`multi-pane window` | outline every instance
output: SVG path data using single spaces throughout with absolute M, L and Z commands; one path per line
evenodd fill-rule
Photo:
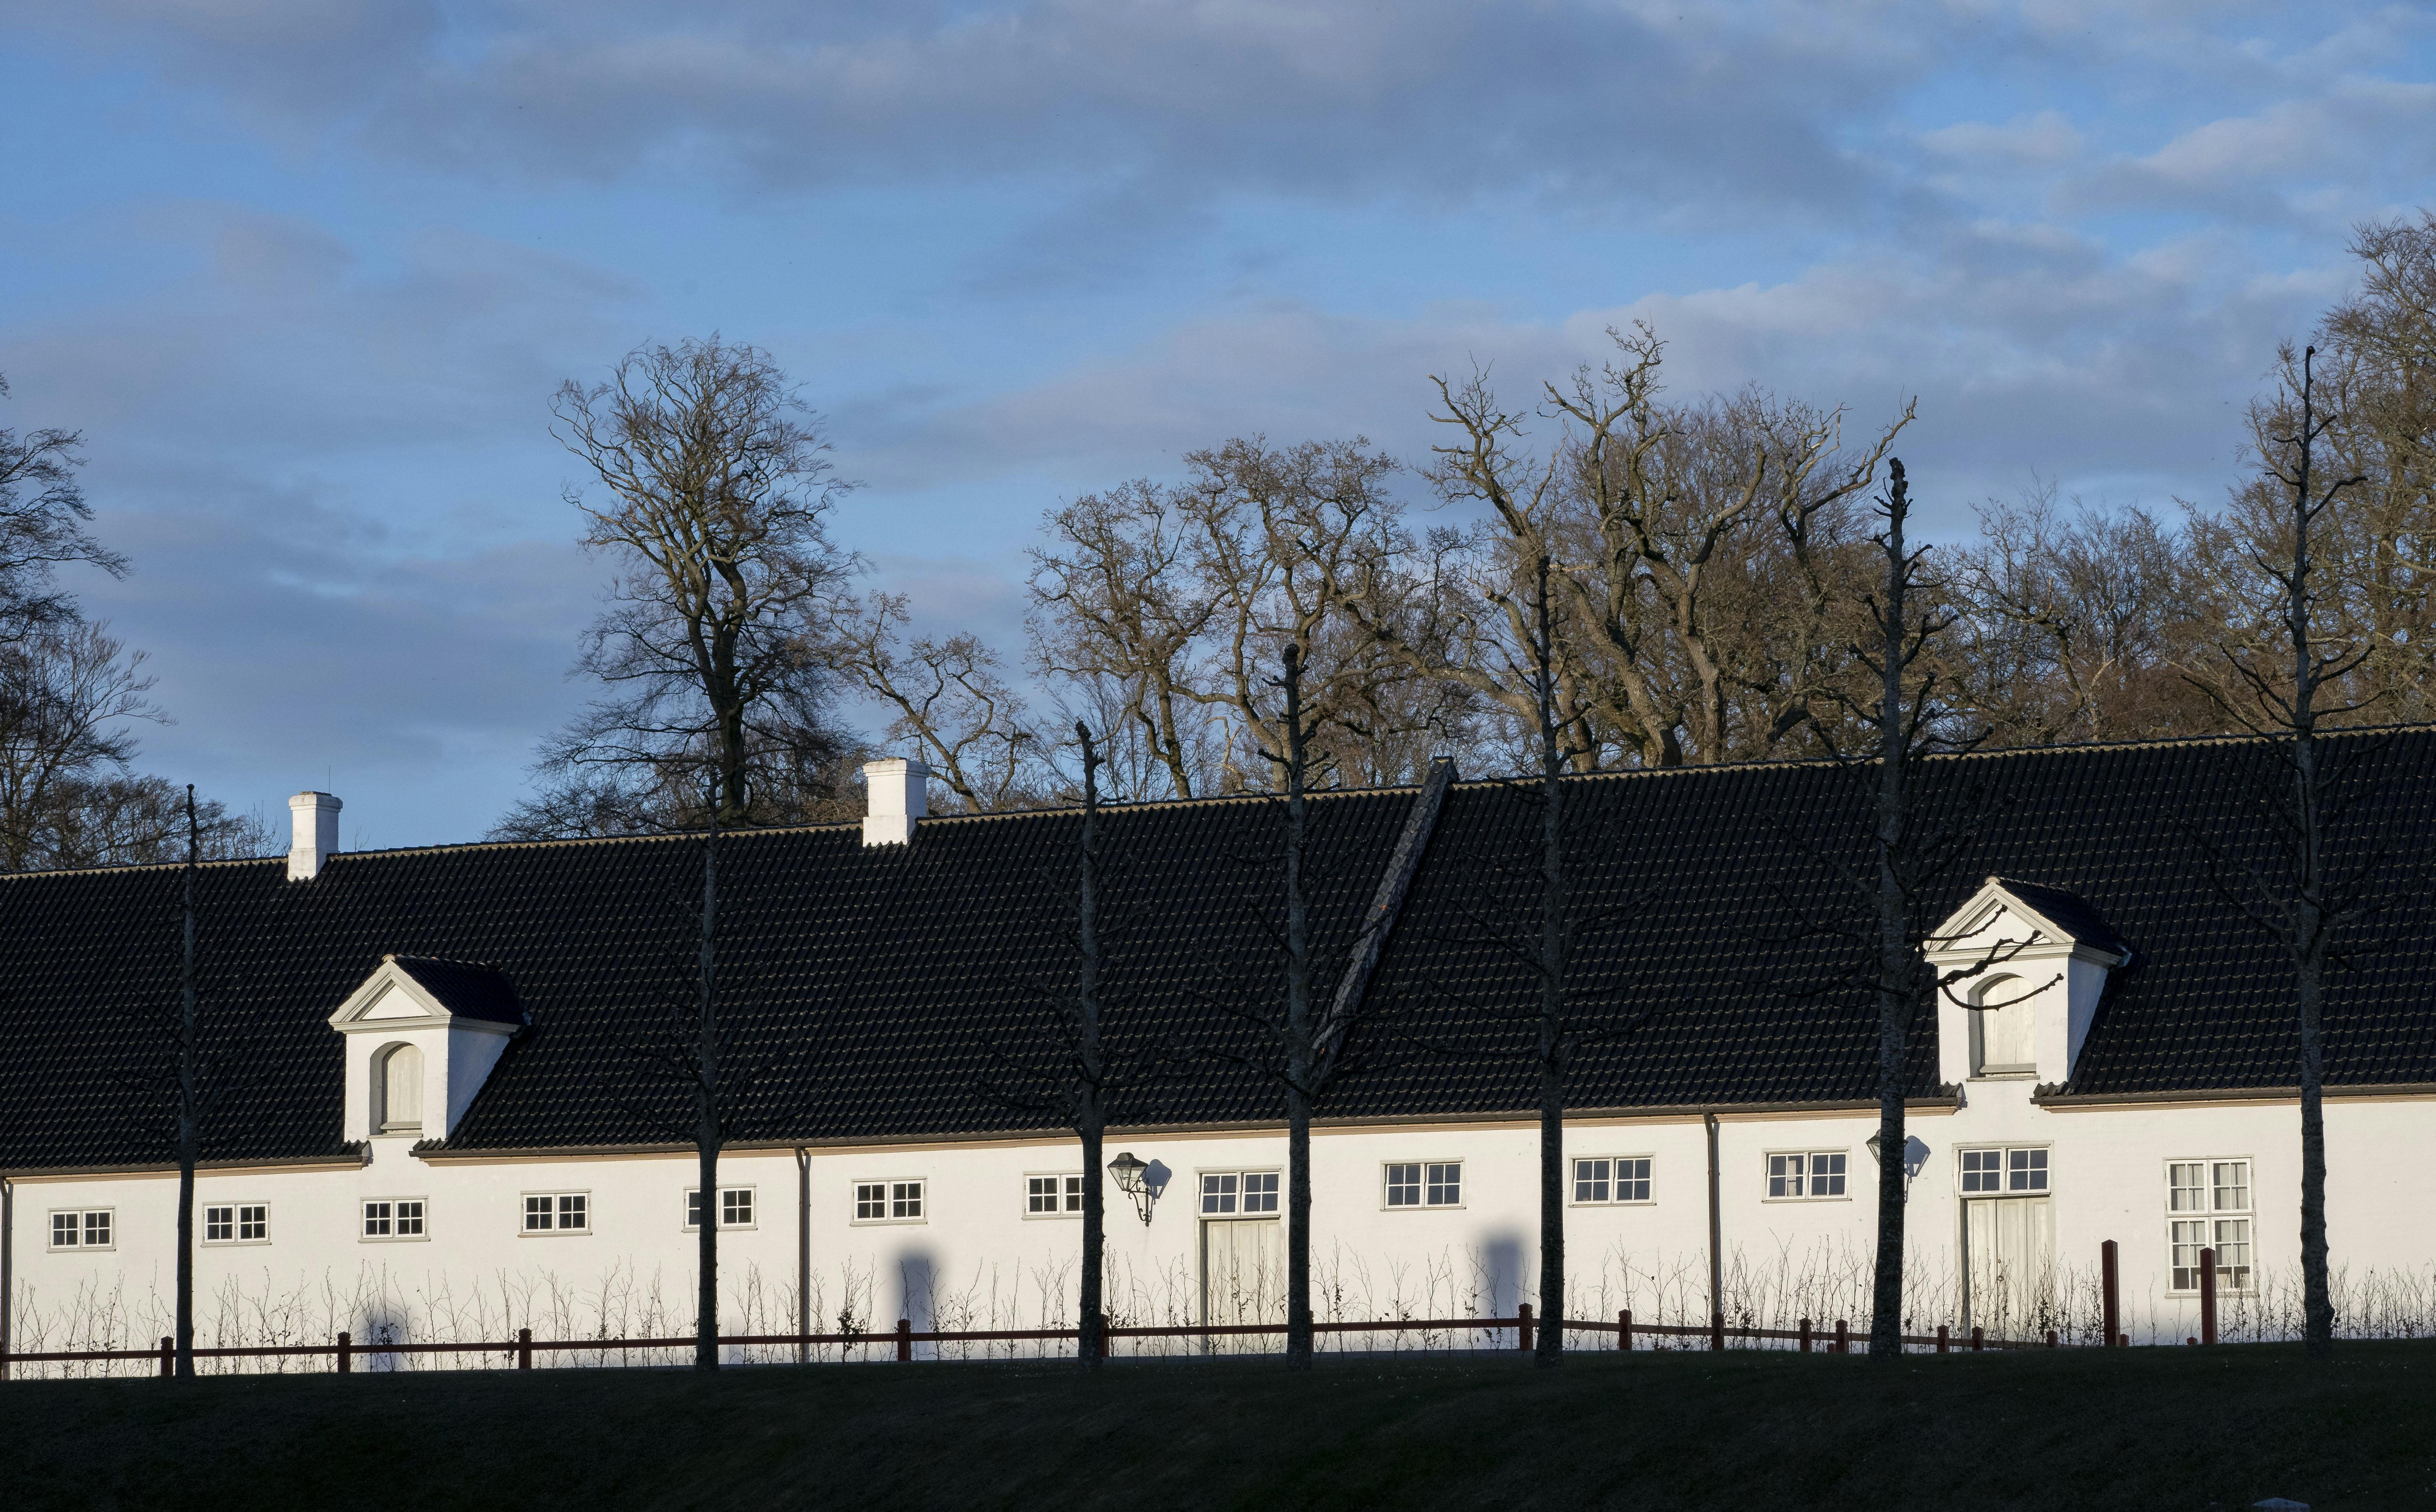
M 1965 1194 L 2043 1194 L 2049 1190 L 2049 1152 L 2044 1148 L 1963 1150 L 1960 1159 L 1961 1190 Z
M 925 1221 L 925 1183 L 920 1180 L 855 1182 L 856 1223 Z
M 2201 1249 L 2214 1248 L 2218 1288 L 2237 1292 L 2249 1291 L 2252 1283 L 2253 1202 L 2250 1162 L 2246 1159 L 2169 1163 L 2168 1190 L 2171 1290 L 2195 1293 L 2200 1288 Z
M 1462 1202 L 1462 1167 L 1460 1162 L 1411 1162 L 1386 1164 L 1383 1169 L 1384 1206 L 1391 1208 L 1458 1207 Z
M 1578 1158 L 1574 1161 L 1574 1203 L 1580 1204 L 1646 1203 L 1651 1200 L 1651 1156 Z
M 1206 1173 L 1201 1175 L 1200 1212 L 1206 1216 L 1250 1216 L 1272 1215 L 1279 1212 L 1280 1173 L 1276 1172 L 1234 1172 L 1227 1173 Z
M 113 1245 L 114 1209 L 52 1211 L 50 1247 L 54 1249 L 85 1248 L 108 1248 Z
M 264 1243 L 268 1241 L 268 1204 L 207 1205 L 204 1209 L 203 1243 Z
M 588 1233 L 588 1195 L 583 1193 L 543 1193 L 525 1195 L 523 1231 L 528 1234 L 548 1233 Z
M 1030 1216 L 1052 1216 L 1081 1213 L 1084 1206 L 1083 1177 L 1079 1174 L 1048 1174 L 1026 1176 L 1026 1213 Z
M 422 1199 L 368 1199 L 362 1203 L 361 1237 L 368 1240 L 421 1239 L 426 1236 L 426 1202 Z
M 721 1189 L 720 1228 L 748 1228 L 756 1226 L 756 1193 L 753 1188 Z M 685 1228 L 688 1231 L 698 1231 L 701 1220 L 701 1191 L 697 1189 L 687 1191 Z
M 1772 1199 L 1804 1199 L 1836 1198 L 1846 1195 L 1847 1151 L 1771 1154 L 1767 1157 L 1767 1196 Z

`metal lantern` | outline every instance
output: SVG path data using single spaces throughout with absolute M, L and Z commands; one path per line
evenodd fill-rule
M 1148 1165 L 1126 1150 L 1108 1162 L 1107 1169 L 1119 1188 L 1132 1198 L 1142 1220 L 1146 1225 L 1150 1223 L 1157 1193 L 1145 1179 Z

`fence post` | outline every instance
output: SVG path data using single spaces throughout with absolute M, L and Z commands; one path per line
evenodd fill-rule
M 352 1343 L 350 1331 L 340 1330 L 337 1337 L 336 1359 L 336 1373 L 352 1373 Z
M 1980 1326 L 1975 1326 L 1972 1329 L 1970 1348 L 1975 1353 L 1984 1350 L 1984 1329 Z
M 1533 1350 L 1534 1312 L 1530 1303 L 1519 1303 L 1518 1308 L 1518 1331 L 1519 1347 L 1522 1352 L 1528 1353 Z
M 1941 1324 L 1938 1326 L 1936 1340 L 1936 1353 L 1942 1354 L 1948 1352 L 1949 1345 L 1949 1334 L 1948 1326 Z
M 1725 1319 L 1723 1312 L 1715 1312 L 1712 1315 L 1710 1347 L 1713 1352 L 1721 1352 L 1725 1347 L 1724 1329 Z
M 1836 1339 L 1834 1352 L 1841 1355 L 1849 1353 L 1848 1325 L 1846 1320 L 1838 1319 L 1836 1326 Z
M 174 1376 L 174 1339 L 170 1336 L 164 1336 L 160 1343 L 160 1364 L 159 1374 L 164 1380 Z
M 530 1327 L 519 1328 L 517 1343 L 517 1367 L 521 1370 L 531 1370 L 532 1365 L 531 1332 Z
M 1800 1340 L 1799 1347 L 1800 1352 L 1806 1353 L 1812 1352 L 1812 1320 L 1804 1316 L 1799 1321 Z
M 2116 1242 L 2109 1239 L 2101 1244 L 2102 1314 L 2103 1343 L 2109 1347 L 2114 1347 L 2120 1335 L 2118 1251 Z
M 2050 1329 L 2045 1331 L 2045 1344 L 2047 1347 L 2054 1348 L 2059 1347 L 2060 1343 L 2058 1330 Z
M 1619 1330 L 1619 1351 L 1630 1351 L 1632 1347 L 1632 1313 L 1630 1310 L 1624 1310 L 1620 1312 Z
M 909 1363 L 913 1360 L 912 1327 L 911 1319 L 899 1318 L 896 1328 L 896 1357 L 899 1362 Z
M 2203 1247 L 2200 1253 L 2201 1276 L 2200 1294 L 2201 1314 L 2201 1330 L 2199 1341 L 2201 1345 L 2212 1346 L 2218 1342 L 2217 1299 L 2217 1255 L 2213 1247 Z

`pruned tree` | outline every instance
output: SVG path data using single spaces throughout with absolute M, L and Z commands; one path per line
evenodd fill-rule
M 1096 1368 L 1106 1354 L 1105 1156 L 1105 1133 L 1122 1100 L 1155 1082 L 1166 1069 L 1161 1047 L 1130 1038 L 1112 1026 L 1110 939 L 1121 928 L 1125 910 L 1110 895 L 1111 864 L 1099 781 L 1105 758 L 1087 723 L 1074 725 L 1081 776 L 1071 912 L 1066 920 L 1073 965 L 1071 978 L 1034 982 L 1034 994 L 1049 1010 L 1048 1034 L 998 1041 L 990 1048 L 993 1069 L 983 1093 L 1004 1105 L 1051 1117 L 1076 1133 L 1082 1155 L 1082 1247 L 1078 1291 L 1077 1357 L 1085 1368 Z
M 1869 690 L 1839 684 L 1827 690 L 1841 709 L 1818 721 L 1817 736 L 1833 759 L 1870 782 L 1870 825 L 1858 856 L 1840 843 L 1818 848 L 1818 859 L 1852 906 L 1818 908 L 1785 892 L 1780 895 L 1802 932 L 1836 940 L 1841 965 L 1804 993 L 1854 992 L 1876 1007 L 1879 1182 L 1870 1349 L 1871 1357 L 1889 1361 L 1902 1353 L 1902 1300 L 1906 1246 L 1907 1110 L 1915 1028 L 1942 997 L 1971 1011 L 1989 1012 L 2014 1005 L 2040 988 L 1975 1003 L 1965 988 L 2041 941 L 2034 931 L 2027 940 L 1939 935 L 1935 900 L 2001 804 L 1958 769 L 1932 801 L 1926 787 L 1930 761 L 1974 750 L 1987 736 L 1955 709 L 1942 639 L 1956 622 L 1950 600 L 1925 568 L 1929 549 L 1910 545 L 1908 480 L 1900 459 L 1888 458 L 1887 488 L 1875 499 L 1882 529 L 1872 538 L 1883 577 L 1857 607 L 1850 652 L 1875 681 Z M 1838 733 L 1856 727 L 1868 742 L 1846 746 Z
M 988 812 L 1039 805 L 1055 790 L 1057 776 L 1048 750 L 1031 721 L 1026 699 L 1002 677 L 997 653 L 969 633 L 940 638 L 908 635 L 909 603 L 905 596 L 875 593 L 846 610 L 832 641 L 839 665 L 864 691 L 894 714 L 883 734 L 890 741 L 914 743 L 933 774 L 943 778 L 965 811 Z
M 2346 614 L 2320 547 L 2343 527 L 2342 511 L 2370 479 L 2363 472 L 2329 475 L 2320 462 L 2320 444 L 2344 422 L 2323 408 L 2315 378 L 2315 348 L 2303 349 L 2290 385 L 2251 411 L 2263 484 L 2281 498 L 2284 534 L 2255 548 L 2250 565 L 2271 591 L 2260 596 L 2255 617 L 2236 625 L 2193 676 L 2231 721 L 2272 742 L 2270 771 L 2244 806 L 2264 819 L 2273 848 L 2263 858 L 2192 826 L 2217 892 L 2285 953 L 2293 970 L 2301 1146 L 2300 1237 L 2306 1347 L 2320 1358 L 2331 1349 L 2334 1321 L 2325 1201 L 2326 1161 L 2323 1116 L 2324 1035 L 2329 979 L 2361 951 L 2352 927 L 2392 906 L 2391 861 L 2357 826 L 2371 785 L 2364 770 L 2382 743 L 2369 739 L 2331 744 L 2321 734 L 2394 696 L 2392 685 L 2358 676 L 2382 645 L 2376 627 Z
M 196 1170 L 200 1156 L 203 1119 L 219 1087 L 205 1086 L 197 973 L 197 873 L 200 857 L 200 828 L 192 786 L 186 789 L 187 846 L 183 880 L 181 988 L 176 1051 L 177 1109 L 175 1141 L 178 1179 L 174 1320 L 176 1372 L 181 1379 L 193 1378 L 194 1206 Z
M 835 477 L 819 420 L 767 353 L 712 338 L 635 349 L 598 386 L 566 382 L 554 400 L 554 435 L 592 471 L 598 490 L 570 485 L 566 498 L 584 518 L 583 545 L 614 564 L 608 608 L 589 628 L 577 669 L 608 688 L 542 749 L 543 793 L 512 811 L 496 833 L 516 837 L 674 828 L 697 825 L 695 774 L 708 768 L 719 822 L 730 827 L 835 817 L 851 809 L 844 786 L 854 745 L 830 719 L 834 683 L 821 632 L 857 562 L 828 539 L 826 518 L 849 484 Z

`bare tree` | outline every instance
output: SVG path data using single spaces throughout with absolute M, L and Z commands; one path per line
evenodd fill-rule
M 835 636 L 835 654 L 843 669 L 895 715 L 884 733 L 889 740 L 914 742 L 929 768 L 947 782 L 958 805 L 967 811 L 988 812 L 1043 803 L 1056 777 L 1022 696 L 1003 680 L 997 654 L 969 633 L 945 638 L 907 637 L 908 600 L 876 592 L 844 616 Z
M 615 563 L 609 607 L 590 627 L 578 669 L 611 689 L 545 745 L 538 770 L 554 788 L 511 814 L 501 830 L 525 834 L 572 820 L 669 828 L 687 822 L 693 773 L 709 767 L 720 822 L 731 826 L 826 817 L 821 768 L 833 767 L 851 746 L 827 719 L 832 684 L 819 631 L 856 562 L 827 538 L 826 518 L 848 484 L 835 478 L 818 421 L 765 352 L 710 339 L 635 349 L 600 386 L 563 385 L 554 402 L 554 434 L 594 472 L 600 494 L 571 486 L 566 496 L 585 519 L 584 546 Z
M 1214 780 L 1190 693 L 1194 649 L 1217 607 L 1193 568 L 1190 501 L 1145 480 L 1080 497 L 1045 514 L 1048 544 L 1032 548 L 1033 656 L 1036 669 L 1074 686 L 1100 718 L 1110 744 L 1137 739 L 1143 756 L 1124 791 L 1134 796 L 1192 797 Z
M 82 433 L 51 427 L 24 431 L 0 426 L 0 643 L 14 642 L 43 628 L 73 623 L 80 615 L 73 598 L 57 586 L 53 574 L 63 564 L 83 563 L 120 578 L 128 571 L 127 558 L 96 542 L 83 528 L 93 515 L 75 473 L 82 461 Z M 4 375 L 0 376 L 0 398 L 10 392 Z
M 2315 1357 L 2331 1350 L 2333 1320 L 2325 1201 L 2326 1159 L 2323 1106 L 2324 1018 L 2329 976 L 2352 953 L 2340 944 L 2345 930 L 2388 904 L 2379 885 L 2388 857 L 2368 853 L 2347 823 L 2357 817 L 2363 764 L 2378 743 L 2354 740 L 2346 748 L 2321 741 L 2322 727 L 2359 714 L 2392 691 L 2357 677 L 2379 647 L 2375 630 L 2343 615 L 2318 547 L 2341 524 L 2340 511 L 2368 479 L 2362 473 L 2329 478 L 2317 461 L 2321 443 L 2341 421 L 2320 408 L 2312 347 L 2300 353 L 2296 384 L 2252 411 L 2263 478 L 2282 495 L 2284 539 L 2253 556 L 2252 566 L 2274 589 L 2256 618 L 2237 626 L 2195 677 L 2231 719 L 2275 742 L 2272 777 L 2254 797 L 2277 841 L 2271 863 L 2241 856 L 2196 828 L 2218 892 L 2288 955 L 2294 973 L 2302 1157 L 2300 1229 L 2306 1347 Z
M 178 1105 L 175 1144 L 179 1171 L 175 1290 L 176 1372 L 180 1378 L 193 1378 L 194 1196 L 196 1168 L 200 1158 L 202 1119 L 210 1099 L 202 1085 L 199 1031 L 200 1007 L 196 971 L 197 928 L 196 880 L 200 848 L 200 829 L 191 785 L 186 790 L 187 847 L 183 880 L 181 993 L 176 1068 Z

